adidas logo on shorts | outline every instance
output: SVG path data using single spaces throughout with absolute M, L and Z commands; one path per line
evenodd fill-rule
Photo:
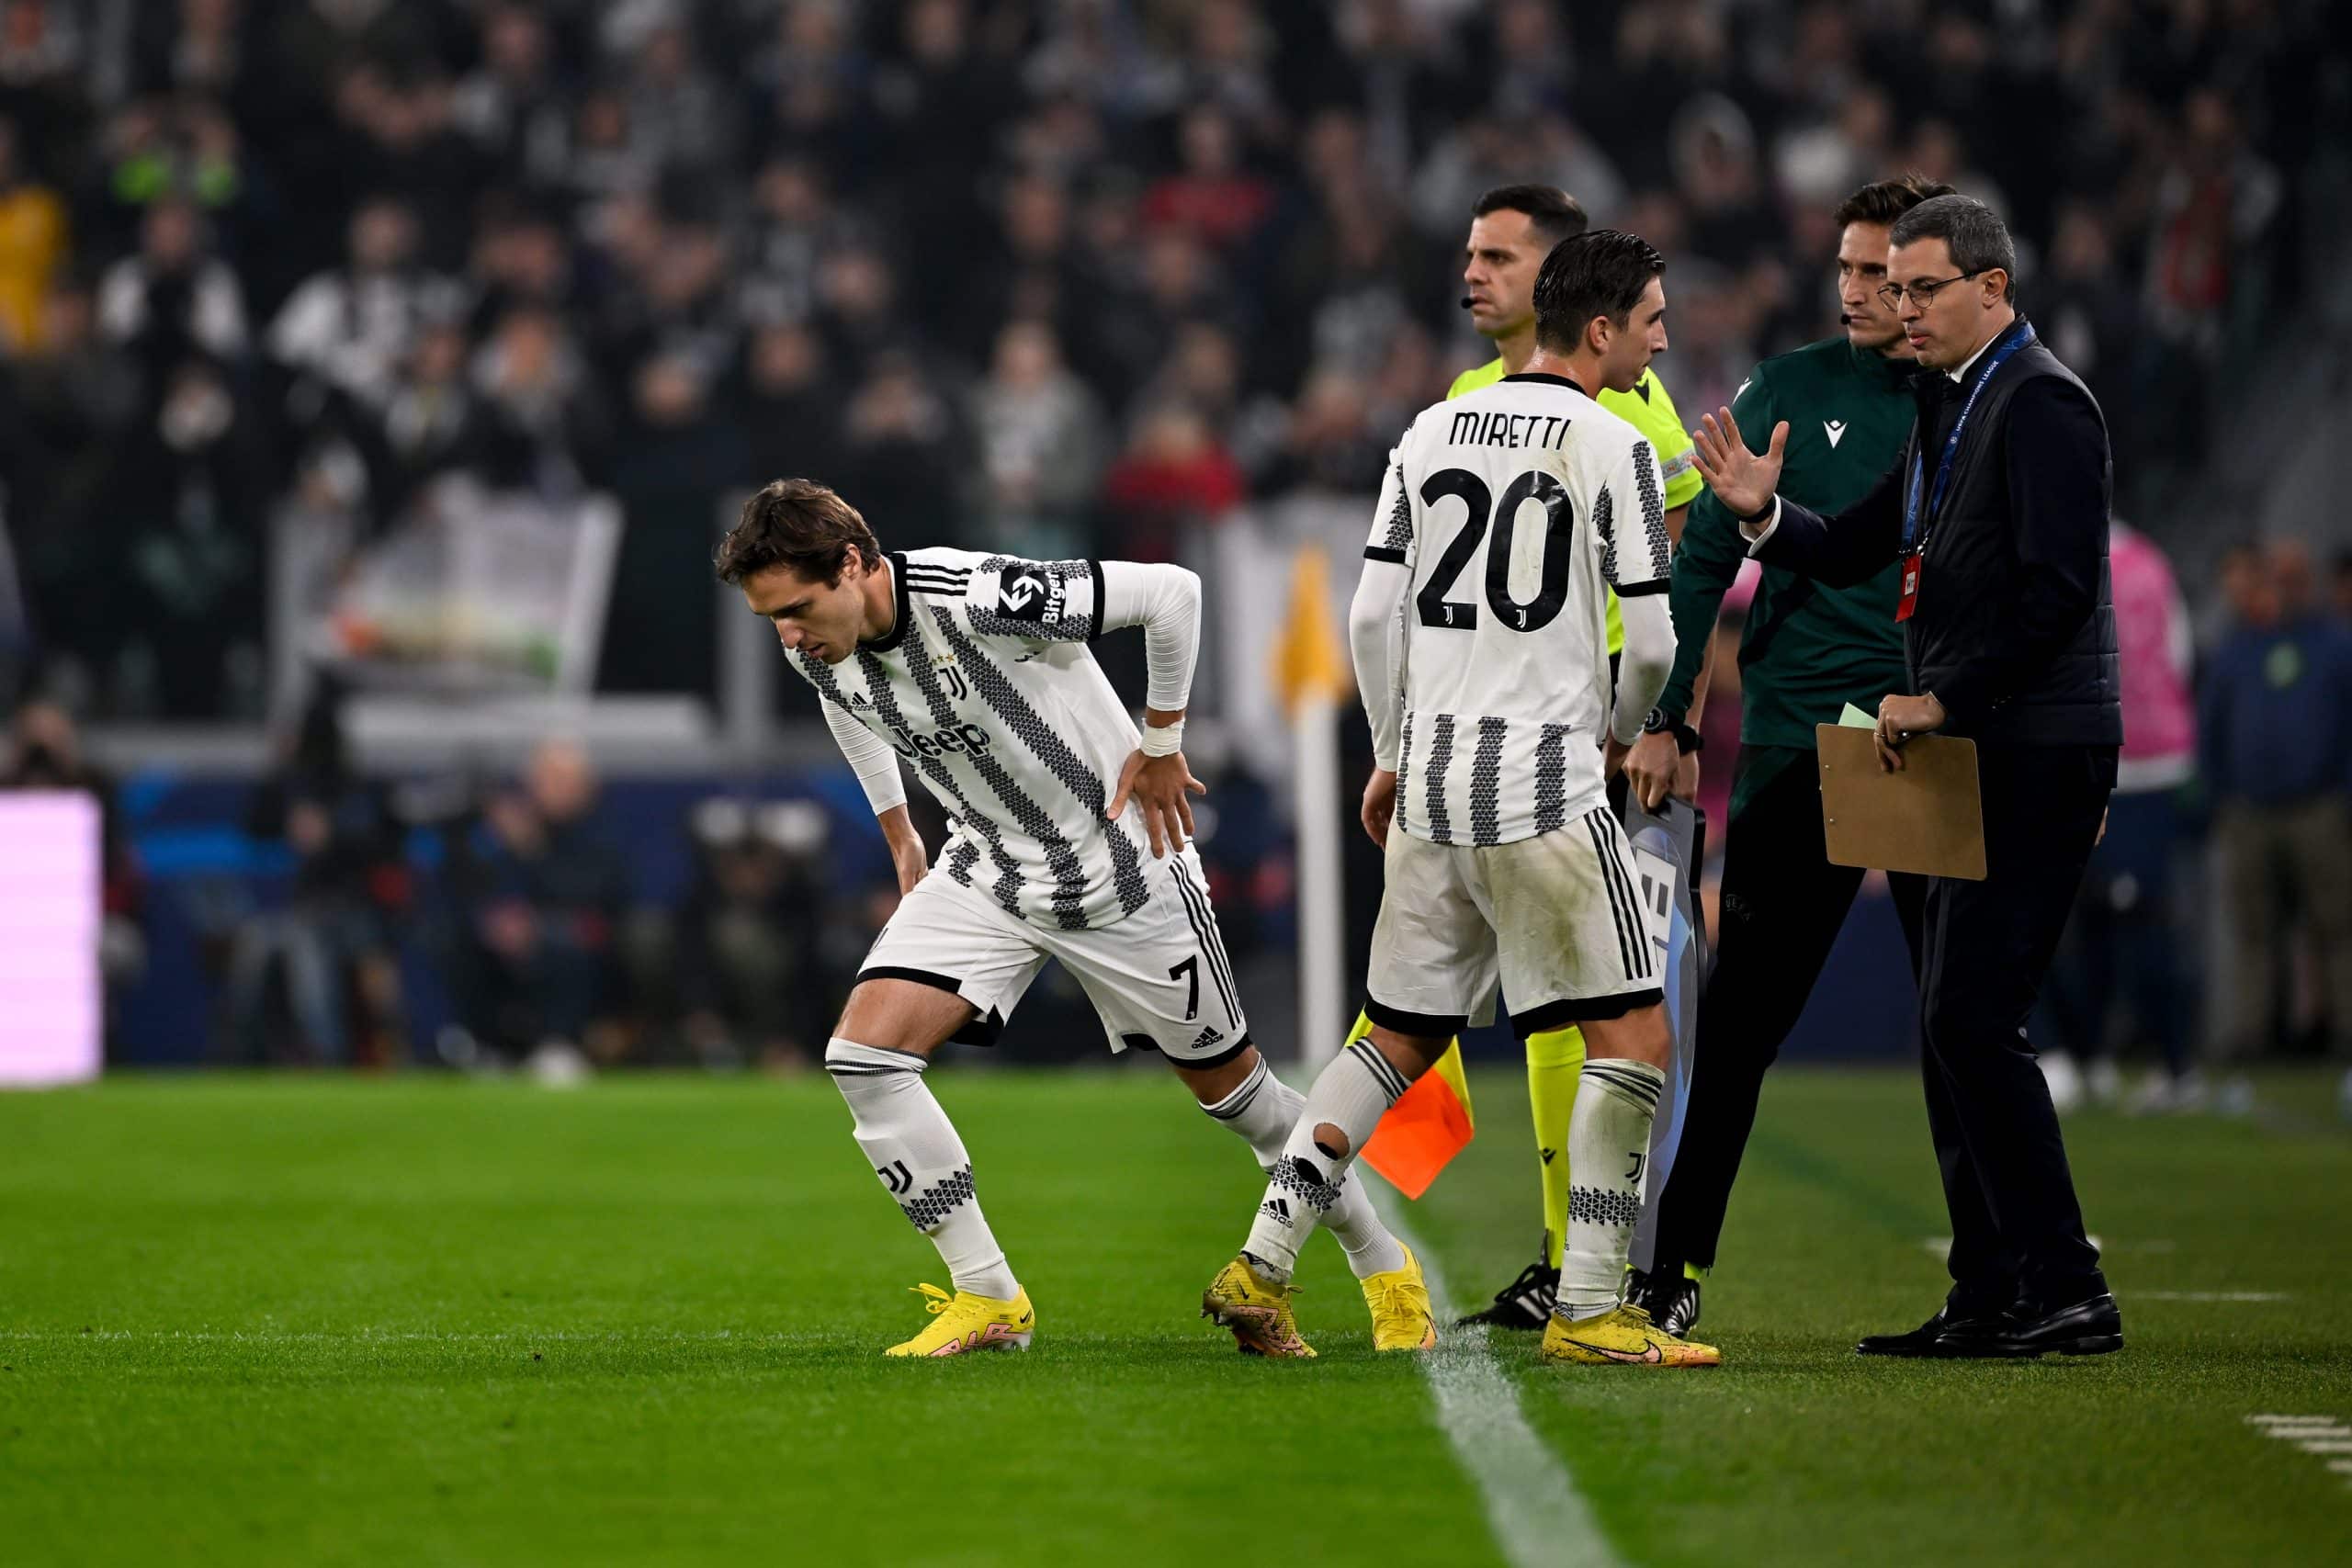
M 1218 1029 L 1212 1025 L 1204 1028 L 1200 1034 L 1192 1042 L 1191 1049 L 1196 1051 L 1203 1050 L 1221 1043 L 1225 1036 Z

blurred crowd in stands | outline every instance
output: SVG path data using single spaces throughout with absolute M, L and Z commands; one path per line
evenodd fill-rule
M 1674 349 L 1660 368 L 1685 410 L 1724 402 L 1755 359 L 1830 330 L 1828 211 L 1855 184 L 1912 167 L 1995 201 L 2028 243 L 2026 302 L 2113 422 L 2127 502 L 2197 460 L 2233 329 L 2296 288 L 2297 164 L 2314 144 L 2326 6 L 2305 0 L 1964 0 L 1858 6 L 1719 0 L 0 0 L 0 460 L 20 600 L 13 633 L 89 714 L 254 718 L 265 704 L 263 570 L 285 502 L 388 527 L 447 470 L 558 496 L 597 486 L 621 500 L 627 525 L 599 682 L 609 691 L 708 690 L 713 606 L 704 564 L 722 497 L 785 471 L 832 480 L 891 538 L 1159 558 L 1241 502 L 1306 489 L 1363 492 L 1388 442 L 1481 348 L 1461 325 L 1452 276 L 1475 197 L 1510 179 L 1552 180 L 1669 255 Z
M 716 608 L 707 556 L 728 495 L 786 472 L 833 482 L 893 541 L 1164 559 L 1248 503 L 1314 492 L 1367 499 L 1396 432 L 1486 349 L 1454 307 L 1461 244 L 1475 197 L 1510 180 L 1553 181 L 1668 254 L 1672 347 L 1658 369 L 1687 415 L 1727 401 L 1755 359 L 1835 331 L 1829 211 L 1854 185 L 1914 168 L 1994 202 L 2022 241 L 2022 304 L 2100 398 L 2115 434 L 2120 511 L 2151 519 L 2204 458 L 2251 324 L 2302 291 L 2303 168 L 2321 137 L 2329 6 L 2312 0 L 0 0 L 0 694 L 20 702 L 8 778 L 104 785 L 79 753 L 76 722 L 153 718 L 272 723 L 288 738 L 243 827 L 291 858 L 288 897 L 209 928 L 225 1053 L 396 1061 L 410 1026 L 401 953 L 425 950 L 449 997 L 448 1055 L 575 1045 L 594 1057 L 791 1058 L 815 1043 L 888 897 L 831 874 L 833 837 L 806 804 L 716 797 L 675 818 L 695 868 L 684 899 L 650 911 L 616 849 L 585 758 L 562 745 L 437 805 L 349 764 L 328 690 L 303 714 L 269 713 L 267 570 L 288 528 L 335 525 L 353 548 L 432 515 L 442 477 L 551 500 L 610 493 L 625 522 L 596 685 L 605 692 L 712 692 Z M 2352 713 L 2344 562 L 2324 592 L 2295 547 L 2248 545 L 2226 574 L 2225 631 L 2172 644 L 2195 702 L 2196 758 L 2161 786 L 2165 852 L 2095 880 L 2079 989 L 2056 1024 L 2094 1055 L 2113 990 L 2187 1081 L 2191 1038 L 2251 1052 L 2300 1026 L 2352 1037 L 2347 825 Z M 2238 962 L 2209 1030 L 2151 986 L 2184 980 L 2177 845 L 2210 828 L 2222 847 Z M 1238 811 L 1218 894 L 1230 933 L 1283 901 L 1253 816 Z M 111 811 L 109 897 L 130 972 L 142 889 L 135 847 Z M 822 945 L 778 936 L 814 906 L 827 912 Z M 2170 947 L 2139 940 L 2159 909 Z

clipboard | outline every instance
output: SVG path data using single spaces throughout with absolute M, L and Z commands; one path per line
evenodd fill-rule
M 1983 881 L 1987 874 L 1976 748 L 1971 739 L 1934 735 L 1917 737 L 1905 745 L 1905 770 L 1889 774 L 1879 769 L 1871 730 L 1826 723 L 1815 727 L 1826 858 L 1834 864 Z

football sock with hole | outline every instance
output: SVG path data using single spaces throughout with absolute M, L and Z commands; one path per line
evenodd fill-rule
M 1346 1183 L 1347 1168 L 1389 1107 L 1404 1093 L 1410 1081 L 1366 1039 L 1351 1043 L 1317 1075 L 1271 1174 L 1271 1179 L 1243 1250 L 1261 1275 L 1275 1282 L 1287 1282 L 1305 1238 L 1335 1210 Z M 1337 1133 L 1336 1143 L 1327 1148 L 1314 1134 L 1326 1126 Z
M 1282 1081 L 1261 1058 L 1248 1078 L 1225 1099 L 1202 1110 L 1248 1142 L 1261 1168 L 1272 1174 L 1306 1104 L 1306 1097 Z M 1363 1183 L 1344 1183 L 1322 1222 L 1346 1252 L 1351 1272 L 1360 1279 L 1405 1267 L 1404 1250 L 1380 1219 Z

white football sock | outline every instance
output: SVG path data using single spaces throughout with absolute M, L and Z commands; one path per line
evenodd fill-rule
M 1317 1077 L 1270 1173 L 1271 1180 L 1243 1249 L 1264 1277 L 1276 1283 L 1287 1282 L 1306 1235 L 1337 1211 L 1346 1185 L 1346 1169 L 1387 1109 L 1403 1094 L 1410 1082 L 1366 1040 L 1349 1044 Z M 1340 1131 L 1342 1145 L 1329 1150 L 1315 1143 L 1315 1129 L 1327 1124 Z
M 1588 1058 L 1570 1129 L 1569 1157 L 1573 1177 L 1562 1271 L 1554 1312 L 1569 1322 L 1604 1315 L 1620 1305 L 1634 1230 L 1640 1217 L 1653 1122 L 1666 1077 L 1660 1068 L 1631 1058 Z
M 1272 1173 L 1306 1103 L 1305 1096 L 1280 1080 L 1261 1057 L 1246 1080 L 1221 1101 L 1203 1107 L 1204 1111 L 1248 1142 L 1261 1168 Z M 1323 1222 L 1346 1252 L 1351 1272 L 1359 1279 L 1404 1268 L 1406 1257 L 1400 1245 L 1381 1221 L 1363 1183 L 1347 1183 Z
M 867 1160 L 910 1222 L 933 1241 L 956 1289 L 1001 1301 L 1017 1297 L 1020 1288 L 978 1204 L 969 1157 L 954 1127 L 922 1077 L 927 1063 L 920 1056 L 834 1038 L 829 1042 L 824 1063 L 855 1117 L 854 1134 Z

